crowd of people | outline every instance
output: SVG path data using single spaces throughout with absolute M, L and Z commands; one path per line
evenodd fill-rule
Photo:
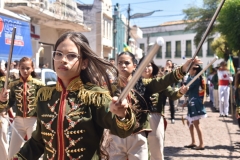
M 23 57 L 19 62 L 19 77 L 10 81 L 7 90 L 4 86 L 6 76 L 3 70 L 0 70 L 0 123 L 0 149 L 0 154 L 2 159 L 26 159 L 31 160 L 40 158 L 41 156 L 45 159 L 89 159 L 100 160 L 106 159 L 113 160 L 160 160 L 164 159 L 164 138 L 166 127 L 166 121 L 164 113 L 164 108 L 168 96 L 170 105 L 171 117 L 171 123 L 175 122 L 174 112 L 176 101 L 184 95 L 187 97 L 185 103 L 188 109 L 186 117 L 191 135 L 192 143 L 184 147 L 200 150 L 204 150 L 204 145 L 199 121 L 206 116 L 206 111 L 200 93 L 204 88 L 203 78 L 201 76 L 188 87 L 185 86 L 201 71 L 200 65 L 201 61 L 197 58 L 187 60 L 182 66 L 174 67 L 173 63 L 169 60 L 167 61 L 163 73 L 152 60 L 142 73 L 142 75 L 128 94 L 126 98 L 118 102 L 118 98 L 128 83 L 132 83 L 131 80 L 142 61 L 143 57 L 139 62 L 131 52 L 125 51 L 118 55 L 116 63 L 113 58 L 110 62 L 98 56 L 90 47 L 87 38 L 82 34 L 78 32 L 65 32 L 57 41 L 53 53 L 53 65 L 58 77 L 57 85 L 46 86 L 40 81 L 35 78 L 34 68 L 32 60 L 27 57 Z M 12 129 L 12 134 L 9 148 L 6 136 L 9 120 L 13 120 Z M 191 62 L 193 63 L 185 84 L 179 85 L 186 75 L 187 69 Z M 16 114 L 14 118 L 8 117 L 7 112 L 9 112 L 14 105 L 16 108 Z M 194 126 L 198 134 L 200 144 L 196 145 L 194 137 Z M 227 115 L 228 110 L 222 107 L 222 114 Z M 226 84 L 225 80 L 219 81 L 222 86 Z M 239 86 L 240 77 L 236 83 Z

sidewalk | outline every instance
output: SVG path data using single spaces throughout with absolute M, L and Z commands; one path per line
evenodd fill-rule
M 185 118 L 187 111 L 187 107 L 182 111 L 182 107 L 177 107 L 181 110 L 175 112 L 175 124 L 171 124 L 169 106 L 165 106 L 165 115 L 167 119 L 168 123 L 167 129 L 165 135 L 165 149 L 164 147 L 165 160 L 217 160 L 215 159 L 222 160 L 235 160 L 240 159 L 240 144 L 236 144 L 236 142 L 240 142 L 240 129 L 238 128 L 237 121 L 232 119 L 231 115 L 228 117 L 219 117 L 219 112 L 213 112 L 213 109 L 211 103 L 207 102 L 205 104 L 207 112 L 208 117 L 200 120 L 200 125 L 202 129 L 205 146 L 205 150 L 196 151 L 192 149 L 184 148 L 184 145 L 189 145 L 191 142 L 190 133 L 187 124 L 183 125 L 182 120 L 182 114 Z M 199 144 L 198 138 L 196 130 L 194 130 L 195 137 L 197 145 Z

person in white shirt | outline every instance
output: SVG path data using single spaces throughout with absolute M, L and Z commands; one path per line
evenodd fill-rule
M 233 77 L 232 76 L 227 68 L 227 62 L 224 61 L 220 63 L 220 66 L 217 72 L 218 76 L 218 82 L 219 86 L 218 90 L 219 94 L 219 105 L 220 117 L 226 116 L 225 117 L 229 116 L 228 115 L 229 109 L 229 98 L 230 90 L 229 83 L 233 81 Z

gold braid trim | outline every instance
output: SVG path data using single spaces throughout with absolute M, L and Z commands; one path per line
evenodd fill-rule
M 236 109 L 236 113 L 240 114 L 240 107 L 239 105 Z
M 5 102 L 0 102 L 0 109 L 2 109 L 7 108 L 8 104 L 9 101 Z
M 83 103 L 87 105 L 92 104 L 97 105 L 95 106 L 99 106 L 103 104 L 104 104 L 110 100 L 111 100 L 111 96 L 110 96 L 108 91 L 96 91 L 86 90 L 85 88 L 81 88 L 78 94 L 78 96 L 82 101 Z
M 144 85 L 146 85 L 152 82 L 153 79 L 151 78 L 143 78 L 142 81 Z
M 174 73 L 174 76 L 176 80 L 179 80 L 183 78 L 184 77 L 184 73 L 182 71 L 182 67 L 180 67 L 176 69 Z
M 6 76 L 1 76 L 0 79 L 0 81 L 4 81 L 5 83 L 5 80 Z
M 88 105 L 93 104 L 97 106 L 101 106 L 101 105 L 106 103 L 113 98 L 110 95 L 109 91 L 99 91 L 89 90 L 85 89 L 83 84 L 80 78 L 78 77 L 71 81 L 66 89 L 66 90 L 70 91 L 70 92 L 79 90 L 78 96 L 82 101 L 84 104 Z M 46 101 L 50 99 L 51 99 L 52 93 L 55 88 L 56 88 L 57 91 L 61 92 L 64 90 L 59 82 L 57 82 L 56 86 L 50 87 L 43 87 L 38 91 L 35 105 L 36 104 L 38 99 L 41 101 Z M 94 87 L 96 85 L 90 84 L 92 83 L 87 83 L 88 86 L 90 86 Z
M 75 80 L 74 78 L 72 85 L 70 82 L 70 85 L 66 88 L 69 90 L 74 90 L 79 89 L 78 97 L 81 99 L 84 104 L 88 105 L 93 104 L 97 106 L 101 106 L 101 105 L 106 103 L 107 102 L 112 99 L 112 98 L 109 93 L 109 91 L 94 91 L 85 89 L 83 84 L 80 78 L 78 76 Z M 95 86 L 90 83 L 87 83 L 88 86 L 90 86 L 94 87 Z
M 32 80 L 34 84 L 42 86 L 45 86 L 45 84 L 41 81 L 34 78 Z
M 178 98 L 182 97 L 184 95 L 179 91 L 181 90 L 178 90 L 177 95 Z
M 124 131 L 128 131 L 133 125 L 135 120 L 135 117 L 132 111 L 131 112 L 131 116 L 130 120 L 127 119 L 122 121 L 117 118 L 117 116 L 115 116 L 117 126 L 121 129 L 126 130 Z
M 19 153 L 18 153 L 12 157 L 14 158 L 12 159 L 16 159 L 17 158 L 19 160 L 28 160 L 26 158 Z
M 36 105 L 39 98 L 40 101 L 46 101 L 51 99 L 52 93 L 55 88 L 55 86 L 51 87 L 43 87 L 38 90 L 37 95 L 35 99 L 35 101 L 34 105 Z
M 15 80 L 17 81 L 13 81 L 9 83 L 8 88 L 10 89 L 14 86 L 18 84 L 20 81 L 21 80 Z

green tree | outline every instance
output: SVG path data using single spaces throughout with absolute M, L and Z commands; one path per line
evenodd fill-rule
M 229 45 L 230 44 L 226 41 L 226 37 L 222 35 L 223 36 L 221 36 L 218 38 L 217 38 L 212 42 L 211 47 L 212 47 L 216 54 L 219 58 L 223 58 L 226 62 L 228 59 L 230 54 L 232 54 L 234 56 L 238 54 L 237 52 L 233 52 Z
M 196 32 L 196 36 L 194 38 L 194 42 L 196 46 L 198 45 L 202 38 L 202 37 L 204 34 L 218 6 L 220 0 L 204 0 L 203 7 L 204 8 L 201 8 L 195 5 L 193 5 L 189 8 L 184 10 L 183 11 L 185 15 L 184 19 L 188 24 L 185 30 L 193 30 Z M 209 36 L 213 35 L 215 32 L 213 29 L 209 34 Z M 214 25 L 216 25 L 215 23 Z
M 219 15 L 218 19 L 217 19 L 219 23 L 217 27 L 217 29 L 221 34 L 225 36 L 226 40 L 230 46 L 233 50 L 239 52 L 240 50 L 240 0 L 227 0 L 224 5 Z

